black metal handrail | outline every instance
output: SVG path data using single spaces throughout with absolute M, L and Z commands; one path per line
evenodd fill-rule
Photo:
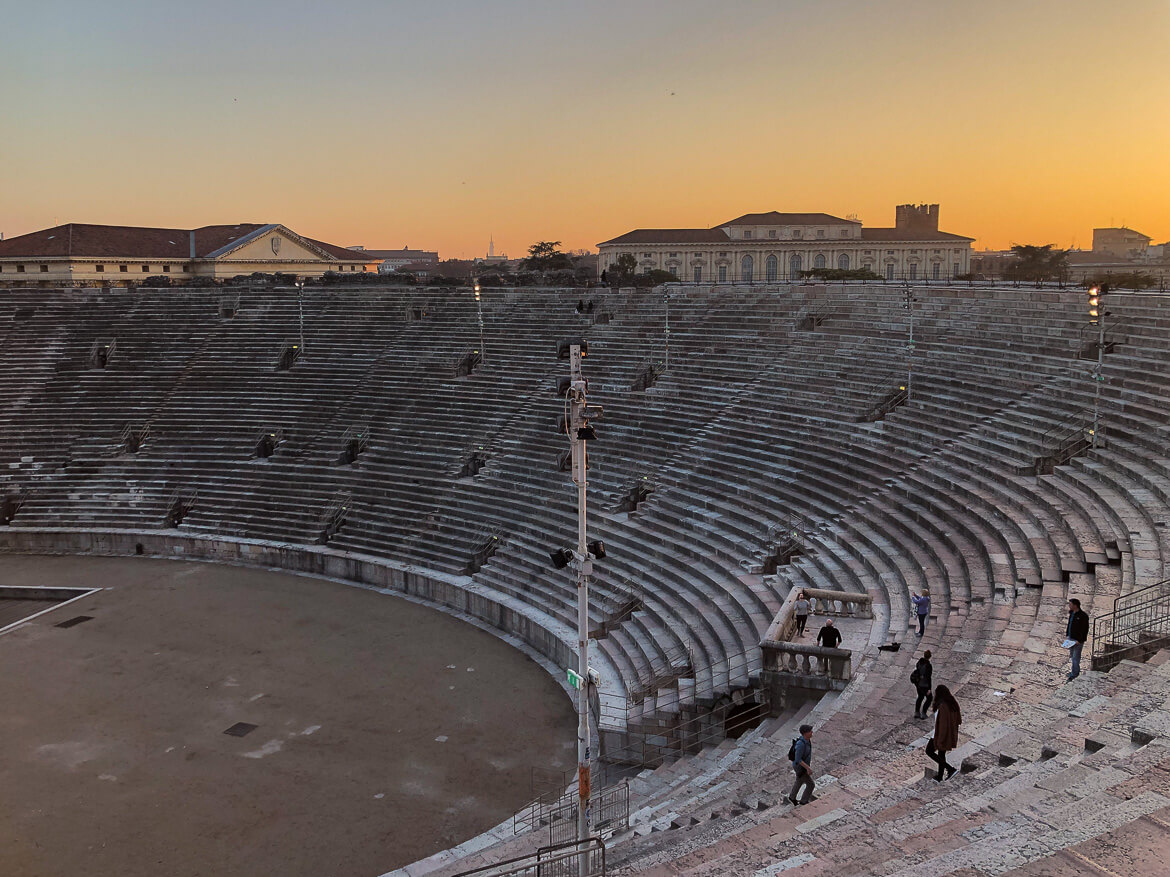
M 1143 660 L 1159 648 L 1170 646 L 1170 579 L 1115 598 L 1113 612 L 1094 619 L 1092 661 L 1094 669 L 1110 669 L 1122 660 L 1129 659 Z
M 590 838 L 541 847 L 536 852 L 458 873 L 453 877 L 604 877 L 607 873 L 605 843 L 599 838 Z M 586 866 L 583 871 L 579 868 L 583 860 Z

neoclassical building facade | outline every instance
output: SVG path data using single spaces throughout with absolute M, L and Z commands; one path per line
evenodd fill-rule
M 360 273 L 378 262 L 365 253 L 304 237 L 279 224 L 246 224 L 207 226 L 195 229 L 148 228 L 70 223 L 0 241 L 0 287 L 57 286 L 132 286 L 154 276 L 167 276 L 177 281 L 196 279 L 221 280 L 257 272 L 319 277 L 328 272 Z
M 899 205 L 893 228 L 865 228 L 860 221 L 818 213 L 750 213 L 711 229 L 637 229 L 600 244 L 599 272 L 608 270 L 624 253 L 634 256 L 638 274 L 662 269 L 689 283 L 745 283 L 797 281 L 816 269 L 868 270 L 887 280 L 940 280 L 969 273 L 972 238 L 938 231 L 938 205 Z

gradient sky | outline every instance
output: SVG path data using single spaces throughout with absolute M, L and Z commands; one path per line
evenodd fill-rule
M 635 227 L 697 227 L 768 209 L 856 214 L 868 225 L 891 226 L 897 202 L 940 202 L 943 229 L 976 237 L 978 249 L 1020 242 L 1090 247 L 1092 227 L 1125 224 L 1162 241 L 1170 237 L 1170 0 L 660 0 L 581 0 L 250 2 L 218 0 L 0 0 L 5 46 L 0 58 L 0 226 L 6 237 L 69 221 L 173 227 L 233 222 L 282 222 L 300 233 L 344 245 L 438 248 L 442 257 L 482 255 L 492 234 L 499 250 L 517 257 L 536 239 L 560 239 L 566 248 L 588 247 Z

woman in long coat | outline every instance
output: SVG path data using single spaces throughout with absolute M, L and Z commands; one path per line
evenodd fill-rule
M 946 753 L 958 747 L 958 730 L 961 723 L 961 712 L 957 702 L 947 687 L 940 684 L 935 688 L 933 707 L 935 714 L 935 726 L 934 733 L 926 748 L 926 754 L 939 765 L 935 780 L 942 782 L 945 770 L 947 780 L 958 770 L 947 763 Z

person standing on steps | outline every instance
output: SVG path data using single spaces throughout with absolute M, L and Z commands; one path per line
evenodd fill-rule
M 801 590 L 798 595 L 798 599 L 794 602 L 794 612 L 796 624 L 796 636 L 803 636 L 809 614 L 810 604 L 805 591 Z
M 915 608 L 919 625 L 918 636 L 923 636 L 926 622 L 929 615 L 931 606 L 929 591 L 925 589 L 921 595 L 916 592 L 912 592 L 911 600 Z
M 917 663 L 915 669 L 911 674 L 910 680 L 917 690 L 917 697 L 915 705 L 915 718 L 926 719 L 932 700 L 932 665 L 930 661 L 932 652 L 927 649 Z
M 1071 681 L 1080 675 L 1080 660 L 1083 647 L 1089 632 L 1089 616 L 1082 610 L 1080 600 L 1072 597 L 1068 602 L 1069 613 L 1066 631 L 1066 643 L 1072 643 L 1066 646 L 1069 650 L 1072 664 L 1067 679 Z
M 827 648 L 837 648 L 842 639 L 841 633 L 834 625 L 832 619 L 827 619 L 825 624 L 818 633 L 817 640 L 818 644 Z
M 935 689 L 934 696 L 935 726 L 933 736 L 927 743 L 926 754 L 939 765 L 935 780 L 941 782 L 944 778 L 944 770 L 948 780 L 952 777 L 957 769 L 947 763 L 946 753 L 956 748 L 958 744 L 958 730 L 961 723 L 961 712 L 957 702 L 947 687 L 941 684 Z
M 812 738 L 813 729 L 811 725 L 802 724 L 799 729 L 800 736 L 796 740 L 794 744 L 794 752 L 793 767 L 795 774 L 795 781 L 788 797 L 789 801 L 795 806 L 807 804 L 814 799 L 813 792 L 815 788 L 815 783 L 811 774 Z M 805 789 L 803 797 L 797 797 L 802 787 Z

